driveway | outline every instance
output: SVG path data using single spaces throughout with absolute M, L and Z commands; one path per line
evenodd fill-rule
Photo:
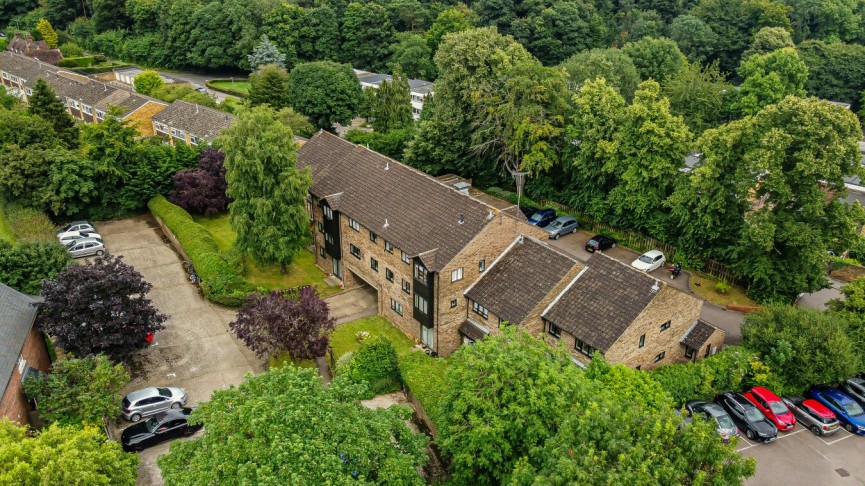
M 265 370 L 265 364 L 230 333 L 228 325 L 235 317 L 236 311 L 211 304 L 202 298 L 197 288 L 189 283 L 180 259 L 167 242 L 151 217 L 147 215 L 122 220 L 99 223 L 98 228 L 110 252 L 123 257 L 124 262 L 133 266 L 153 287 L 148 296 L 160 312 L 168 316 L 164 330 L 157 333 L 151 346 L 137 353 L 130 362 L 132 381 L 122 392 L 126 393 L 147 386 L 176 386 L 184 388 L 188 393 L 190 406 L 209 399 L 213 391 L 241 383 L 247 373 L 258 373 Z M 146 450 L 140 454 L 139 485 L 163 484 L 158 469 L 155 465 L 156 458 L 169 450 L 166 446 Z M 129 424 L 124 422 L 117 425 L 124 427 Z
M 821 310 L 827 309 L 827 304 L 830 300 L 837 299 L 843 299 L 843 295 L 839 289 L 846 283 L 830 278 L 829 279 L 830 287 L 810 294 L 804 294 L 797 299 L 796 304 L 802 307 Z
M 744 315 L 734 311 L 730 311 L 705 300 L 700 317 L 704 321 L 714 325 L 726 332 L 725 344 L 736 344 L 740 342 L 741 334 L 740 330 Z M 566 235 L 557 240 L 548 240 L 551 245 L 562 250 L 584 262 L 585 262 L 593 255 L 585 250 L 585 244 L 594 234 L 579 229 L 576 234 Z M 689 287 L 690 274 L 683 270 L 677 279 L 670 279 L 668 270 L 666 265 L 654 271 L 649 274 L 672 286 L 693 295 Z M 620 246 L 605 251 L 604 254 L 629 265 L 640 255 L 635 251 Z

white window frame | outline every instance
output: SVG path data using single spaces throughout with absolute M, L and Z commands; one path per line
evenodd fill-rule
M 92 116 L 93 115 L 93 111 L 91 107 L 87 105 L 82 105 L 82 110 L 84 113 Z
M 424 315 L 429 315 L 429 303 L 427 299 L 421 295 L 416 293 L 414 296 L 414 308 Z
M 30 88 L 26 88 L 25 91 L 28 96 L 32 96 L 32 90 Z
M 348 221 L 348 225 L 353 229 L 358 232 L 360 231 L 360 227 L 359 223 L 355 220 L 349 216 Z
M 186 140 L 186 132 L 182 130 L 174 128 L 171 128 L 171 136 L 178 139 L 182 140 Z
M 488 309 L 481 305 L 477 302 L 476 301 L 472 301 L 472 311 L 479 315 L 485 319 L 488 319 L 489 315 L 489 313 Z
M 398 314 L 398 315 L 403 316 L 404 313 L 402 304 L 395 300 L 396 299 L 391 299 L 391 309 Z
M 100 110 L 96 110 L 96 118 L 99 120 L 104 120 L 105 116 L 105 112 Z
M 403 262 L 407 264 L 411 264 L 411 260 L 409 256 L 405 251 L 401 251 L 401 258 Z
M 323 212 L 323 213 L 327 219 L 332 220 L 334 216 L 333 213 L 332 208 L 329 208 L 331 207 L 324 205 L 326 206 L 322 206 Z
M 6 72 L 5 71 L 1 73 L 3 74 L 2 75 L 3 79 L 10 79 L 10 75 Z
M 168 134 L 168 126 L 164 124 L 158 122 L 154 122 L 155 128 L 156 131 L 161 132 L 165 134 Z M 97 117 L 98 115 L 99 111 L 98 113 L 97 111 Z M 103 115 L 104 117 L 104 113 L 103 111 Z
M 463 280 L 463 267 L 459 267 L 451 272 L 451 283 L 457 282 Z

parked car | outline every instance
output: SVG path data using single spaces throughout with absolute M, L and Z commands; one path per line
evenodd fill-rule
M 650 250 L 640 256 L 632 262 L 631 266 L 637 269 L 648 273 L 662 267 L 666 261 L 664 254 L 658 250 Z
M 122 401 L 122 415 L 124 419 L 134 422 L 138 422 L 141 418 L 153 415 L 171 409 L 178 409 L 185 405 L 188 398 L 186 393 L 183 389 L 175 387 L 149 387 L 129 393 Z
M 67 252 L 74 258 L 79 258 L 93 255 L 100 256 L 104 254 L 107 250 L 102 240 L 97 238 L 82 238 L 73 241 L 67 244 Z
M 57 232 L 58 236 L 64 233 L 72 231 L 85 231 L 96 232 L 93 225 L 87 221 L 74 221 L 60 228 Z
M 527 219 L 531 217 L 534 213 L 538 211 L 538 209 L 536 208 L 524 206 L 520 206 L 519 209 Z
M 839 430 L 839 422 L 834 413 L 819 402 L 813 399 L 807 399 L 796 396 L 783 397 L 783 401 L 799 420 L 799 423 L 808 428 L 816 435 L 829 435 L 833 434 Z
M 540 227 L 545 227 L 555 220 L 557 217 L 555 210 L 551 209 L 539 209 L 529 217 L 528 222 L 533 225 Z
M 717 431 L 725 443 L 729 441 L 733 437 L 738 436 L 739 432 L 728 413 L 719 405 L 715 403 L 709 403 L 699 400 L 686 402 L 685 407 L 692 417 L 697 414 L 704 416 L 707 420 L 711 420 L 715 422 Z
M 848 432 L 865 435 L 865 410 L 854 400 L 849 396 L 839 390 L 831 388 L 812 388 L 809 393 L 811 397 L 825 406 L 834 413 L 838 420 Z
M 730 415 L 739 428 L 745 431 L 747 437 L 751 440 L 758 440 L 762 442 L 771 442 L 777 440 L 778 428 L 758 409 L 740 393 L 726 392 L 716 397 L 715 402 L 721 405 Z
M 780 431 L 788 431 L 793 430 L 796 424 L 796 419 L 794 415 L 779 397 L 765 387 L 754 387 L 743 395 L 753 404 L 770 420 L 771 420 Z
M 193 408 L 183 408 L 159 413 L 144 421 L 126 428 L 121 435 L 121 445 L 126 452 L 139 451 L 165 441 L 184 436 L 190 436 L 202 428 L 202 424 L 191 425 L 187 422 Z
M 577 220 L 573 217 L 569 216 L 560 216 L 544 228 L 548 233 L 550 239 L 558 239 L 563 235 L 576 232 L 579 227 Z
M 845 381 L 841 386 L 841 390 L 855 400 L 861 405 L 865 406 L 865 379 L 858 377 L 854 377 Z
M 73 241 L 85 238 L 95 238 L 101 240 L 101 235 L 97 234 L 99 233 L 84 231 L 73 231 L 69 232 L 66 232 L 58 236 L 58 240 L 61 244 L 66 245 Z
M 616 246 L 616 241 L 612 238 L 607 236 L 601 235 L 596 235 L 589 239 L 585 246 L 585 250 L 590 253 L 594 253 L 596 251 L 603 251 Z

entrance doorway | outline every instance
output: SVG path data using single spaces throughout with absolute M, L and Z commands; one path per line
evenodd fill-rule
M 341 280 L 343 279 L 343 272 L 341 260 L 342 259 L 332 258 L 332 262 L 333 274 L 338 278 Z

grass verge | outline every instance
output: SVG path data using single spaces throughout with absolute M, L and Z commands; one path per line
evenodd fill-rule
M 206 82 L 207 86 L 217 91 L 237 96 L 246 97 L 248 96 L 251 83 L 247 80 L 233 80 L 219 79 L 217 80 L 210 80 Z
M 330 342 L 333 349 L 335 361 L 348 352 L 356 352 L 359 348 L 361 343 L 355 337 L 358 332 L 369 332 L 370 338 L 382 336 L 391 341 L 398 355 L 405 354 L 416 344 L 385 318 L 381 316 L 375 315 L 346 323 L 338 326 L 331 335 Z
M 720 293 L 715 290 L 715 286 L 718 281 L 714 279 L 708 278 L 692 273 L 689 284 L 692 291 L 701 298 L 723 307 L 728 305 L 747 306 L 758 306 L 758 304 L 748 297 L 743 289 L 733 286 L 725 293 Z
M 15 243 L 15 239 L 8 221 L 5 215 L 5 202 L 0 198 L 0 240 L 4 240 L 14 244 Z

